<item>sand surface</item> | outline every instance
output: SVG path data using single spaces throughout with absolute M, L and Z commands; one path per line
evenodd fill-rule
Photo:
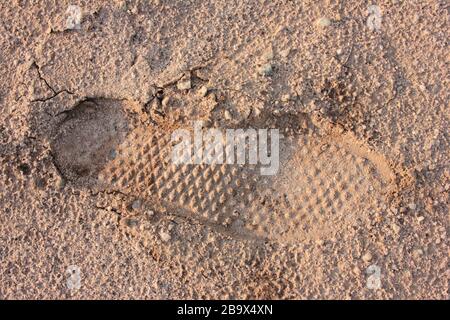
M 0 299 L 354 299 L 448 299 L 449 145 L 448 43 L 449 6 L 446 1 L 431 0 L 417 1 L 232 1 L 154 0 L 138 1 L 1 1 L 0 13 Z M 276 175 L 263 176 L 254 165 L 200 164 L 174 165 L 170 160 L 172 130 L 191 127 L 201 119 L 204 129 L 251 128 L 277 128 L 283 135 L 279 148 L 280 166 Z

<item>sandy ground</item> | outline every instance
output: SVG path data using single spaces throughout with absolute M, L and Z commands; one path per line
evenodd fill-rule
M 1 1 L 0 8 L 0 299 L 125 299 L 244 298 L 269 299 L 448 299 L 448 249 L 447 238 L 449 199 L 448 81 L 448 2 L 435 0 L 417 1 L 230 1 Z M 171 129 L 191 126 L 193 120 L 203 120 L 205 128 L 278 128 L 284 135 L 280 149 L 280 169 L 275 176 L 262 177 L 250 166 L 188 165 L 178 167 L 166 162 Z

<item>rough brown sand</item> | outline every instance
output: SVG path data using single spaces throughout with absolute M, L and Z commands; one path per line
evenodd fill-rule
M 137 298 L 216 298 L 447 299 L 449 282 L 447 236 L 449 200 L 448 81 L 448 2 L 435 0 L 417 1 L 226 1 L 151 0 L 140 1 L 2 1 L 0 5 L 0 246 L 0 299 Z M 207 165 L 173 165 L 168 159 L 172 129 L 192 126 L 192 120 L 203 120 L 206 128 L 279 128 L 284 136 L 280 148 L 280 170 L 275 176 L 261 176 L 253 166 Z M 80 24 L 68 18 L 77 9 L 68 5 L 78 5 L 82 14 Z M 378 5 L 382 20 L 376 18 L 368 5 Z

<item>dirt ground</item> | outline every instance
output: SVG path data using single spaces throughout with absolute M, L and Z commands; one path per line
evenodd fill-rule
M 0 3 L 0 299 L 425 299 L 448 299 L 449 145 L 448 2 L 436 0 L 318 1 L 282 0 L 210 1 L 182 0 L 102 1 L 10 1 Z M 206 128 L 277 128 L 282 134 L 279 171 L 274 176 L 263 176 L 251 165 L 173 165 L 168 159 L 173 129 L 190 127 L 200 119 Z

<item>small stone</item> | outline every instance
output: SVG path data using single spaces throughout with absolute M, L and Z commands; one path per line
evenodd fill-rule
M 415 203 L 411 203 L 407 206 L 412 210 L 415 210 L 416 208 L 416 204 Z
M 316 245 L 321 246 L 325 245 L 324 244 L 324 241 L 321 239 L 319 239 L 315 241 Z
M 364 254 L 362 258 L 364 262 L 370 262 L 372 259 L 372 254 L 370 252 L 366 252 L 368 253 Z
M 134 219 L 130 218 L 126 220 L 126 224 L 128 227 L 133 228 L 137 227 L 139 223 L 136 219 Z
M 208 88 L 205 86 L 203 86 L 199 89 L 198 94 L 200 97 L 204 97 L 206 96 L 208 92 Z
M 421 222 L 426 218 L 422 216 L 418 216 L 420 217 L 417 217 L 417 221 L 420 223 Z
M 423 255 L 423 250 L 421 249 L 417 249 L 413 251 L 413 255 L 415 259 L 416 257 L 416 259 Z
M 273 68 L 271 64 L 270 63 L 266 63 L 258 68 L 258 74 L 262 75 L 263 76 L 270 76 L 272 74 L 273 70 Z
M 288 48 L 287 49 L 280 51 L 280 56 L 284 58 L 287 58 L 289 55 L 291 50 L 292 49 Z
M 170 102 L 170 98 L 169 96 L 165 96 L 162 100 L 162 102 L 161 102 L 163 107 L 167 107 L 168 106 Z
M 189 79 L 183 79 L 179 81 L 178 80 L 177 87 L 180 90 L 187 90 L 191 89 L 191 80 Z
M 321 18 L 317 20 L 317 22 L 318 26 L 323 27 L 329 27 L 331 24 L 331 20 L 326 17 L 321 17 Z
M 224 118 L 227 120 L 231 120 L 232 118 L 231 113 L 227 110 L 225 110 L 224 113 Z
M 167 242 L 171 240 L 171 235 L 169 233 L 162 230 L 161 230 L 159 234 L 162 241 Z
M 401 228 L 401 227 L 396 224 L 393 224 L 392 227 L 393 231 L 397 234 L 400 232 Z
M 154 215 L 154 211 L 152 210 L 147 210 L 146 213 L 149 217 L 152 217 Z
M 341 55 L 343 53 L 342 49 L 337 49 L 336 52 L 337 55 Z
M 134 201 L 133 200 L 132 207 L 134 210 L 138 210 L 141 206 L 141 202 L 139 199 Z

